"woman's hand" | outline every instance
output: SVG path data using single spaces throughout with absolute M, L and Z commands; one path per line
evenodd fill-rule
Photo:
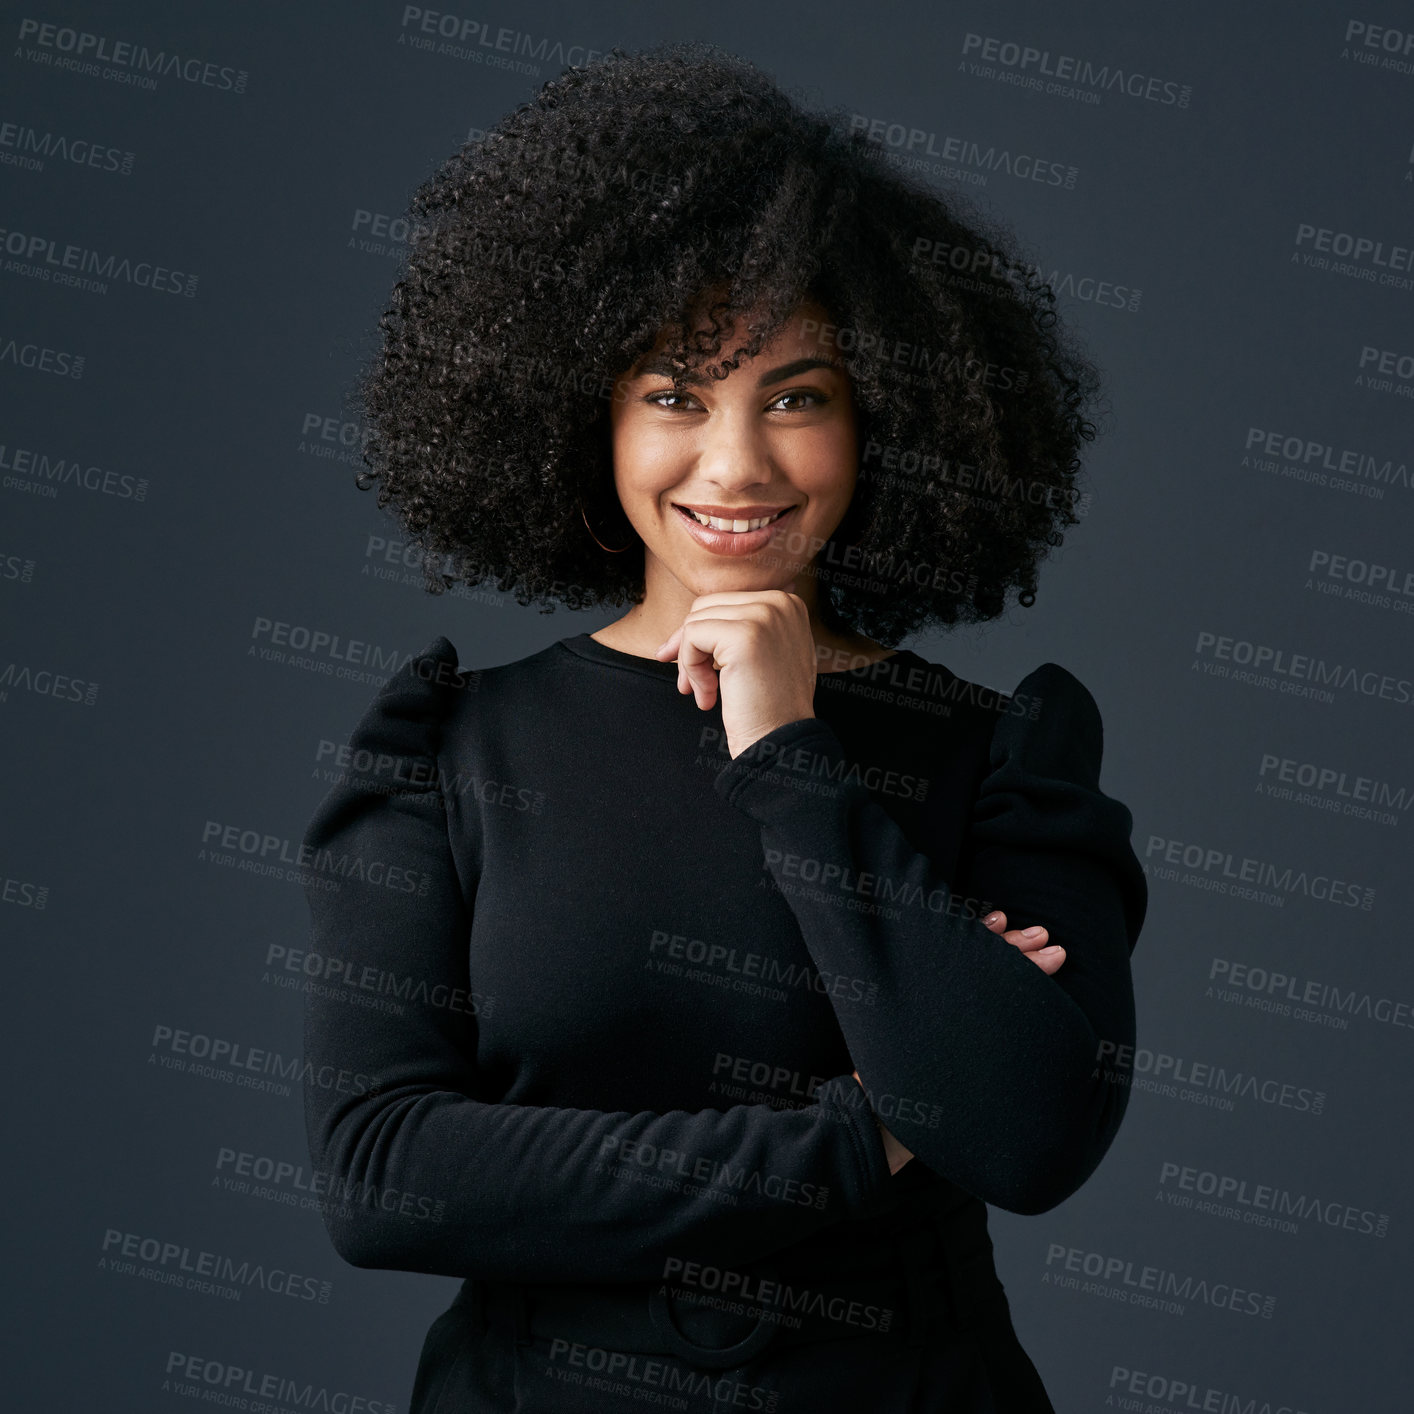
M 1000 910 L 995 910 L 982 919 L 984 925 L 1018 948 L 1049 975 L 1054 973 L 1065 962 L 1065 950 L 1058 945 L 1047 946 L 1048 931 L 1044 927 L 1036 926 L 1023 930 L 1005 931 L 1006 915 Z
M 1047 929 L 1039 926 L 1024 930 L 1005 931 L 1006 915 L 997 909 L 982 920 L 984 925 L 1018 948 L 1047 973 L 1052 974 L 1065 962 L 1064 949 L 1058 946 L 1046 947 Z M 880 1130 L 892 1177 L 914 1156 L 887 1128 L 876 1113 L 875 1120 Z M 863 1086 L 862 1079 L 856 1069 L 853 1076 Z
M 678 692 L 694 693 L 699 709 L 710 710 L 721 693 L 723 726 L 732 758 L 770 731 L 789 722 L 815 717 L 816 650 L 807 607 L 799 596 L 786 590 L 712 593 L 696 597 L 681 626 L 655 652 L 659 660 L 678 659 Z

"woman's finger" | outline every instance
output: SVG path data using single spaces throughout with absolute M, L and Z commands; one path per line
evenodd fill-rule
M 1045 945 L 1048 938 L 1048 931 L 1042 926 L 1037 925 L 1021 930 L 1005 930 L 1006 915 L 998 910 L 984 918 L 984 925 L 1024 951 L 1032 951 Z
M 1042 926 L 1023 930 L 1007 930 L 1001 934 L 1006 940 L 1026 952 L 1034 952 L 1047 946 L 1049 942 L 1049 934 Z
M 700 649 L 689 640 L 685 632 L 688 626 L 686 620 L 655 652 L 654 656 L 665 662 L 677 658 L 677 692 L 684 695 L 691 691 L 700 709 L 707 710 L 716 699 L 719 683 L 711 652 Z
M 1039 925 L 1023 930 L 1005 930 L 1006 916 L 1001 910 L 997 910 L 983 918 L 984 925 L 1031 958 L 1040 967 L 1049 974 L 1057 970 L 1065 961 L 1065 950 L 1057 945 L 1050 945 L 1048 930 Z
M 702 620 L 695 621 L 688 619 L 656 650 L 654 656 L 665 661 L 676 657 L 678 666 L 677 689 L 680 694 L 692 693 L 700 710 L 707 710 L 715 703 L 719 689 L 719 679 L 711 646 L 700 646 L 693 641 L 692 632 L 696 631 L 700 637 Z
M 701 710 L 709 710 L 717 700 L 720 688 L 718 671 L 715 665 L 715 645 L 723 630 L 720 621 L 707 620 L 689 621 L 683 624 L 678 649 L 679 676 L 680 684 L 685 680 Z

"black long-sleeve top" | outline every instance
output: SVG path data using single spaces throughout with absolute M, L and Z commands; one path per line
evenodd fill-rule
M 729 1264 L 822 1251 L 868 1253 L 873 1224 L 970 1200 L 1033 1215 L 1064 1201 L 1091 1175 L 1117 1133 L 1129 1090 L 1115 1063 L 1135 1038 L 1130 959 L 1147 907 L 1145 876 L 1130 846 L 1131 812 L 1099 789 L 1102 725 L 1092 694 L 1062 666 L 1045 662 L 1001 695 L 904 650 L 867 667 L 818 676 L 813 716 L 780 726 L 731 759 L 720 714 L 676 693 L 676 667 L 610 648 L 581 633 L 502 667 L 460 672 L 454 647 L 442 637 L 391 677 L 358 723 L 304 839 L 312 930 L 305 1024 L 307 1075 L 352 1077 L 305 1087 L 310 1154 L 348 1201 L 324 1210 L 333 1245 L 352 1264 L 507 1282 L 625 1282 L 661 1279 L 669 1257 Z M 979 921 L 996 906 L 1011 929 L 1041 922 L 1067 958 L 1052 976 Z M 916 1157 L 891 1177 L 874 1112 Z

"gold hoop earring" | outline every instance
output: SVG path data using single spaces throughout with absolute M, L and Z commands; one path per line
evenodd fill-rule
M 582 519 L 589 533 L 599 547 L 607 553 L 621 553 L 631 548 L 633 541 L 631 537 L 629 542 L 623 546 L 616 549 L 611 549 L 598 540 L 589 524 L 583 505 L 582 496 L 577 498 Z

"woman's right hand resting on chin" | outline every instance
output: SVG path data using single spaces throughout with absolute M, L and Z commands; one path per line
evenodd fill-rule
M 1047 930 L 1039 926 L 1023 930 L 1005 931 L 1006 916 L 1001 910 L 995 910 L 982 920 L 984 925 L 1021 950 L 1047 974 L 1053 974 L 1065 961 L 1064 949 L 1058 946 L 1050 947 L 1046 946 Z M 880 1130 L 892 1175 L 896 1173 L 915 1155 L 893 1136 L 876 1114 L 876 1122 Z M 856 1069 L 852 1075 L 863 1084 L 862 1079 Z

